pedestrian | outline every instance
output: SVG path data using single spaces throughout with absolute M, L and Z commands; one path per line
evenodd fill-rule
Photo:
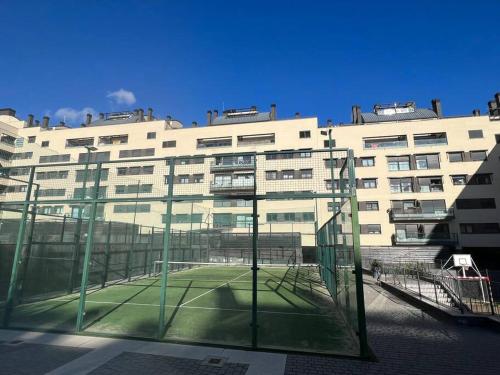
M 381 283 L 381 269 L 380 265 L 377 264 L 375 268 L 376 281 L 379 286 Z

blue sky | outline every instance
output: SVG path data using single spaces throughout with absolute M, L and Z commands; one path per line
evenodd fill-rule
M 204 124 L 207 109 L 235 108 L 256 105 L 263 111 L 276 102 L 279 117 L 291 117 L 295 112 L 319 117 L 321 124 L 330 118 L 337 122 L 350 122 L 350 105 L 357 104 L 369 111 L 375 103 L 415 100 L 420 107 L 430 107 L 431 98 L 442 99 L 445 115 L 469 114 L 475 107 L 485 111 L 487 103 L 500 88 L 500 37 L 499 28 L 500 0 L 414 1 L 162 1 L 158 0 L 82 1 L 20 1 L 0 0 L 2 23 L 0 27 L 0 107 L 14 107 L 22 118 L 32 112 L 37 119 L 50 112 L 54 123 L 57 113 L 69 122 L 80 123 L 79 116 L 89 108 L 99 112 L 152 106 L 158 116 L 172 115 L 187 124 L 194 120 Z

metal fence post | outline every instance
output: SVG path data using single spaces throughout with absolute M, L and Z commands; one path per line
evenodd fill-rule
M 354 156 L 353 150 L 348 150 L 348 170 L 350 191 L 351 219 L 353 242 L 356 289 L 358 320 L 358 325 L 360 345 L 360 355 L 365 358 L 368 354 L 368 346 L 366 326 L 366 321 L 364 299 L 363 284 L 361 263 L 360 244 L 360 232 L 358 214 L 358 203 L 356 194 L 355 181 Z
M 495 309 L 494 305 L 493 296 L 491 285 L 491 281 L 489 275 L 488 270 L 486 270 L 487 280 L 487 288 L 489 297 L 489 301 L 491 313 L 491 315 L 495 316 Z
M 16 241 L 16 246 L 13 259 L 10 279 L 5 306 L 3 321 L 3 326 L 8 327 L 11 315 L 14 305 L 14 300 L 17 290 L 17 284 L 19 267 L 21 263 L 21 255 L 24 244 L 24 240 L 26 229 L 26 224 L 33 183 L 35 172 L 35 167 L 32 167 L 30 172 L 25 199 L 23 206 L 19 228 Z
M 168 258 L 171 236 L 170 229 L 171 231 L 171 222 L 173 199 L 174 178 L 175 158 L 169 158 L 169 173 L 167 181 L 167 196 L 166 201 L 167 205 L 166 209 L 165 222 L 162 265 L 161 270 L 160 304 L 160 308 L 158 338 L 162 337 L 166 328 L 165 321 L 165 313 L 166 295 L 168 267 Z
M 90 262 L 93 244 L 94 230 L 95 220 L 97 208 L 97 201 L 98 197 L 102 163 L 100 161 L 97 165 L 94 184 L 94 189 L 92 199 L 90 215 L 87 230 L 87 237 L 85 247 L 85 251 L 83 268 L 79 303 L 77 315 L 76 332 L 80 332 L 83 328 L 85 309 L 86 292 L 90 268 Z
M 436 303 L 440 304 L 439 303 L 437 291 L 436 282 L 436 278 L 434 274 L 433 276 L 433 281 L 434 291 L 435 293 Z
M 420 282 L 420 278 L 418 266 L 417 267 L 416 273 L 417 277 L 417 281 L 418 287 L 419 297 L 422 298 L 421 287 Z
M 251 327 L 252 335 L 252 348 L 257 348 L 258 344 L 258 335 L 257 308 L 258 310 L 257 292 L 258 266 L 258 259 L 257 255 L 258 247 L 258 207 L 256 195 L 256 188 L 254 189 L 253 204 L 253 212 L 252 216 L 253 220 L 253 227 L 252 250 L 252 317 Z
M 110 256 L 110 249 L 111 245 L 110 245 L 112 226 L 112 222 L 110 221 L 109 220 L 108 225 L 105 250 L 105 258 L 103 276 L 101 287 L 104 288 L 107 280 Z

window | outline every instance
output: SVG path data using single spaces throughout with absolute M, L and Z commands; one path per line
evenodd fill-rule
M 468 182 L 468 184 L 473 185 L 488 185 L 492 184 L 492 181 L 491 174 L 485 173 L 487 174 L 476 174 L 472 176 Z
M 194 173 L 193 178 L 194 183 L 203 183 L 204 181 L 204 174 L 195 174 Z
M 330 148 L 330 140 L 324 140 L 324 147 L 326 148 Z M 331 141 L 331 146 L 332 148 L 336 147 L 336 141 L 337 140 L 333 139 Z
M 392 157 L 387 157 L 388 161 L 388 167 L 389 171 L 405 171 L 410 169 L 410 160 L 409 156 L 394 156 Z
M 155 152 L 155 148 L 149 148 L 147 149 L 140 149 L 124 150 L 120 150 L 119 153 L 119 158 L 130 158 L 143 157 L 154 156 Z
M 33 155 L 33 152 L 19 152 L 21 153 L 16 153 L 12 154 L 11 159 L 12 160 L 24 160 L 31 159 Z
M 500 134 L 496 134 L 495 137 L 496 144 L 500 144 Z
M 361 160 L 361 166 L 364 167 L 371 167 L 375 165 L 375 157 L 362 157 Z
M 377 179 L 373 178 L 369 178 L 371 179 L 362 179 L 361 182 L 361 187 L 365 189 L 373 189 L 377 187 Z
M 197 148 L 209 148 L 224 147 L 228 147 L 232 146 L 232 138 L 230 137 L 223 137 L 219 138 L 209 138 L 197 139 Z
M 464 159 L 464 152 L 448 152 L 448 156 L 449 162 L 462 162 Z
M 11 193 L 15 193 L 26 192 L 27 188 L 27 185 L 11 185 L 6 187 L 6 192 Z
M 39 161 L 39 163 L 53 163 L 66 162 L 70 160 L 70 154 L 63 154 L 59 155 L 54 155 L 44 156 L 40 156 Z
M 442 192 L 443 188 L 442 177 L 419 177 L 417 178 L 418 186 L 420 187 L 419 191 L 422 192 Z
M 37 213 L 47 215 L 55 215 L 62 214 L 63 212 L 63 206 L 42 206 L 37 209 Z
M 328 212 L 333 212 L 333 207 L 335 207 L 335 212 L 339 212 L 340 210 L 340 202 L 328 202 L 327 204 L 327 208 Z
M 313 177 L 312 173 L 312 169 L 302 169 L 304 170 L 300 170 L 300 178 L 303 179 L 312 179 Z
M 172 223 L 202 223 L 202 214 L 200 213 L 194 213 L 192 214 L 176 214 L 172 215 Z M 165 215 L 162 215 L 162 222 L 165 223 L 164 219 Z
M 95 177 L 96 169 L 83 169 L 81 170 L 77 170 L 76 173 L 76 177 L 75 181 L 78 182 L 83 182 L 85 178 L 85 174 L 86 176 L 86 180 L 87 182 L 94 181 Z M 101 169 L 101 172 L 100 181 L 107 181 L 108 177 L 109 170 L 107 169 Z
M 421 155 L 416 155 L 415 158 L 416 169 L 419 170 L 436 169 L 440 169 L 439 154 L 423 154 Z
M 252 207 L 253 203 L 251 200 L 244 200 L 242 199 L 236 200 L 232 199 L 234 200 L 218 200 L 214 201 L 214 207 Z
M 358 207 L 359 211 L 377 211 L 379 210 L 379 206 L 378 201 L 367 201 L 365 202 L 362 201 L 358 202 Z
M 79 155 L 78 162 L 82 163 L 86 163 L 87 161 L 92 162 L 102 162 L 109 161 L 110 159 L 110 152 L 108 151 L 106 152 L 91 152 L 90 154 L 86 152 L 84 153 L 80 153 Z
M 214 228 L 226 227 L 247 228 L 251 228 L 253 225 L 253 219 L 252 214 L 241 214 L 219 213 L 215 213 L 213 218 L 214 218 Z
M 128 142 L 128 135 L 113 135 L 109 136 L 102 136 L 98 138 L 98 145 L 112 145 L 127 144 Z
M 49 141 L 42 141 L 41 146 L 42 147 L 49 147 Z
M 269 180 L 276 180 L 277 178 L 277 171 L 266 171 L 266 179 Z
M 466 184 L 466 180 L 467 176 L 465 175 L 452 175 L 451 177 L 453 185 L 464 185 Z
M 149 175 L 154 173 L 154 166 L 145 166 L 141 167 L 137 166 L 133 166 L 135 167 L 118 167 L 117 169 L 117 173 L 119 176 L 132 175 Z
M 238 146 L 260 145 L 261 144 L 274 144 L 275 142 L 275 134 L 273 133 L 270 133 L 266 134 L 244 135 L 237 137 Z M 231 139 L 232 138 L 228 137 L 229 145 L 231 145 Z
M 456 201 L 456 205 L 457 209 L 494 209 L 496 208 L 495 199 L 493 198 L 478 198 L 476 199 L 457 199 Z
M 172 148 L 176 147 L 176 141 L 174 140 L 170 141 L 163 141 L 162 144 L 162 148 Z
M 129 185 L 116 185 L 115 188 L 115 194 L 129 194 L 148 193 L 152 193 L 152 184 L 133 184 Z
M 92 186 L 87 186 L 85 189 L 81 188 L 74 188 L 73 197 L 73 198 L 78 199 L 93 198 L 95 194 L 95 188 Z M 98 192 L 98 198 L 102 199 L 106 197 L 107 190 L 107 186 L 100 186 Z
M 38 196 L 41 197 L 48 197 L 61 196 L 65 196 L 66 193 L 65 189 L 40 189 L 38 193 Z
M 460 232 L 463 234 L 489 234 L 500 233 L 500 228 L 499 223 L 460 223 Z
M 470 139 L 484 138 L 483 137 L 483 131 L 481 130 L 469 130 L 468 133 Z
M 415 146 L 427 146 L 440 145 L 447 144 L 447 136 L 445 132 L 441 132 L 443 133 L 438 133 L 418 134 L 414 135 L 414 140 Z
M 92 137 L 88 138 L 83 138 L 67 139 L 66 142 L 66 146 L 67 148 L 76 147 L 93 146 L 94 144 L 94 139 L 95 138 Z
M 189 175 L 179 175 L 179 183 L 182 184 L 188 184 L 189 182 Z
M 486 151 L 482 151 L 482 150 L 480 151 L 470 151 L 471 160 L 474 161 L 483 161 L 487 160 L 487 156 Z
M 156 132 L 148 132 L 147 135 L 147 139 L 156 139 Z
M 390 192 L 393 193 L 409 193 L 413 192 L 413 188 L 412 179 L 410 178 L 391 178 L 389 179 L 390 187 Z
M 360 234 L 381 234 L 381 225 L 379 224 L 364 224 L 360 225 Z
M 294 171 L 292 170 L 284 170 L 282 173 L 283 179 L 293 179 L 294 177 Z
M 175 162 L 176 165 L 181 165 L 200 164 L 204 164 L 204 158 L 202 157 L 191 157 L 193 158 L 188 158 L 176 159 Z
M 299 134 L 299 138 L 311 138 L 311 132 L 309 131 L 300 131 Z
M 28 143 L 35 143 L 36 141 L 36 136 L 29 136 L 28 139 Z
M 363 138 L 363 148 L 367 149 L 390 148 L 407 147 L 408 144 L 406 135 L 397 136 L 377 137 Z
M 150 204 L 138 204 L 136 203 L 132 204 L 115 205 L 112 212 L 116 213 L 149 213 L 151 209 Z
M 62 171 L 51 171 L 37 172 L 35 177 L 39 180 L 46 180 L 61 179 L 65 179 L 68 177 L 68 173 L 67 169 Z
M 287 212 L 283 213 L 267 213 L 267 222 L 314 222 L 315 219 L 314 212 Z

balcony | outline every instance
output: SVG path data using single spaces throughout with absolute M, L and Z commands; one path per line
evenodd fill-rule
M 246 170 L 253 170 L 255 167 L 255 161 L 253 158 L 250 160 L 244 160 L 235 158 L 230 160 L 224 159 L 224 160 L 212 162 L 210 166 L 210 171 L 213 172 L 229 171 Z
M 392 240 L 395 245 L 436 245 L 453 246 L 457 244 L 457 237 L 455 233 L 401 233 L 392 235 Z
M 421 207 L 417 207 L 409 209 L 392 208 L 389 213 L 391 221 L 395 222 L 414 221 L 442 221 L 449 220 L 454 218 L 454 211 L 452 208 L 440 210 L 435 210 L 432 212 L 423 212 Z
M 221 182 L 212 182 L 210 186 L 210 193 L 226 193 L 234 195 L 253 193 L 255 185 L 254 180 L 245 180 L 241 181 L 237 180 L 230 181 L 232 182 L 227 181 Z

